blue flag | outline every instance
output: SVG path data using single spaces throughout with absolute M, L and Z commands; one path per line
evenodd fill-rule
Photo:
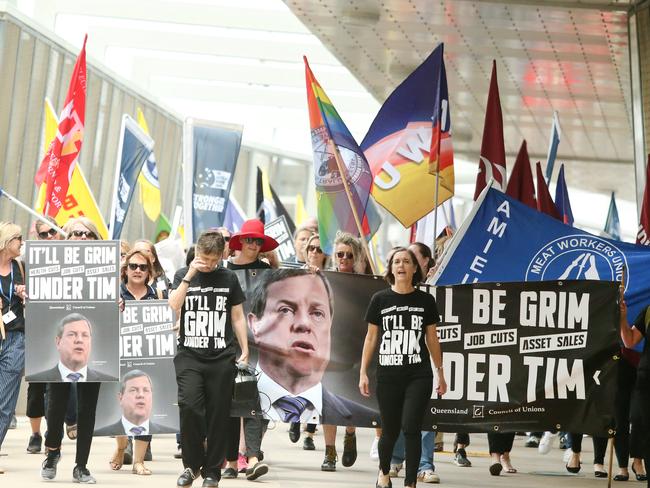
M 228 229 L 232 233 L 239 232 L 246 218 L 244 211 L 241 208 L 232 195 L 231 195 L 229 199 L 227 204 L 225 216 L 222 226 Z
M 554 165 L 557 154 L 557 150 L 560 142 L 561 132 L 559 122 L 558 112 L 554 110 L 553 116 L 553 120 L 550 137 L 548 154 L 547 158 L 546 173 L 547 186 L 549 184 L 551 179 Z
M 109 229 L 109 239 L 120 239 L 127 212 L 134 193 L 138 177 L 144 164 L 152 154 L 154 142 L 140 127 L 135 120 L 127 115 L 123 115 L 118 154 L 112 203 L 111 207 Z
M 650 249 L 597 236 L 564 224 L 523 204 L 501 192 L 490 187 L 479 199 L 456 235 L 433 280 L 438 285 L 449 285 L 461 283 L 594 279 L 609 281 L 621 281 L 625 272 L 625 296 L 628 307 L 628 321 L 633 321 L 642 308 L 650 303 Z
M 607 235 L 613 239 L 617 240 L 621 240 L 621 235 L 620 222 L 617 208 L 615 200 L 615 195 L 612 191 L 611 197 L 610 204 L 605 224 L 604 231 Z
M 184 141 L 185 151 L 184 184 L 184 220 L 186 241 L 190 244 L 196 241 L 201 233 L 209 228 L 222 226 L 225 218 L 227 205 L 241 145 L 242 126 L 193 121 L 186 126 Z
M 558 176 L 555 197 L 555 205 L 562 218 L 563 222 L 568 225 L 573 226 L 574 220 L 569 199 L 568 190 L 564 175 L 564 166 L 562 163 Z

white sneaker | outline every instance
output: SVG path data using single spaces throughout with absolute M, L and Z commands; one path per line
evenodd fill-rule
M 569 462 L 571 458 L 572 454 L 572 449 L 568 448 L 569 449 L 565 449 L 563 457 L 563 461 L 565 464 Z
M 403 466 L 403 464 L 399 463 L 401 464 L 391 464 L 390 466 L 389 475 L 392 479 L 398 477 L 399 473 Z
M 379 460 L 378 447 L 379 438 L 375 437 L 371 446 L 369 456 L 370 454 L 370 459 L 374 461 L 378 461 Z
M 440 479 L 439 477 L 434 471 L 430 470 L 426 470 L 419 472 L 417 475 L 417 480 L 426 483 L 440 483 Z
M 549 453 L 554 441 L 558 434 L 557 433 L 545 432 L 539 444 L 538 449 L 538 453 L 545 455 Z

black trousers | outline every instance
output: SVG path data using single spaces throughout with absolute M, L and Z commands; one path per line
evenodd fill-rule
M 604 464 L 604 459 L 608 440 L 607 437 L 602 437 L 592 436 L 594 451 L 594 464 Z M 571 444 L 571 448 L 574 453 L 580 453 L 582 444 L 583 434 L 579 433 L 569 433 L 569 436 Z
M 624 359 L 619 361 L 618 376 L 618 389 L 615 401 L 616 423 L 615 450 L 619 467 L 624 468 L 628 467 L 630 457 L 637 458 L 643 458 L 642 440 L 639 434 L 638 429 L 630 430 L 630 415 L 632 394 L 636 380 L 636 367 Z
M 260 460 L 264 459 L 261 449 L 262 438 L 266 432 L 269 421 L 268 419 L 243 417 L 244 427 L 244 433 L 246 449 L 245 453 L 246 457 L 256 457 Z M 226 455 L 226 461 L 237 461 L 239 452 L 240 432 L 241 417 L 231 417 L 228 435 L 228 445 Z
M 234 354 L 229 354 L 217 359 L 205 360 L 198 357 L 189 351 L 179 350 L 174 360 L 178 390 L 178 401 L 180 413 L 180 425 L 182 456 L 184 467 L 191 468 L 196 474 L 201 468 L 203 476 L 212 476 L 219 481 L 221 477 L 221 466 L 226 454 L 228 431 L 230 427 L 230 411 L 232 400 L 233 388 L 236 371 Z M 207 452 L 204 448 L 204 438 L 207 437 Z
M 491 432 L 487 434 L 489 450 L 490 454 L 494 453 L 501 454 L 508 453 L 512 450 L 515 434 L 516 433 L 497 433 Z
M 641 440 L 641 449 L 646 466 L 650 466 L 650 418 L 648 414 L 650 410 L 650 379 L 645 371 L 638 370 L 637 373 L 637 379 L 632 396 L 630 413 L 631 431 L 636 432 Z M 646 486 L 650 487 L 650 477 Z
M 389 474 L 391 458 L 394 446 L 401 429 L 404 433 L 406 470 L 404 485 L 416 484 L 417 473 L 421 452 L 421 436 L 422 420 L 432 393 L 433 379 L 430 377 L 401 378 L 397 381 L 379 379 L 377 383 L 377 398 L 379 406 L 382 430 L 378 447 L 381 471 L 385 475 Z
M 462 444 L 465 446 L 469 446 L 470 442 L 470 435 L 467 433 L 456 433 L 454 442 L 457 446 L 457 444 Z
M 95 422 L 96 407 L 101 383 L 77 383 L 77 417 L 76 464 L 80 466 L 86 466 L 91 446 Z M 48 428 L 45 443 L 46 447 L 56 449 L 60 448 L 63 435 L 63 427 L 72 383 L 48 383 L 47 414 Z
M 37 418 L 44 417 L 46 412 L 45 409 L 45 395 L 47 383 L 28 383 L 27 396 L 26 414 L 28 418 Z

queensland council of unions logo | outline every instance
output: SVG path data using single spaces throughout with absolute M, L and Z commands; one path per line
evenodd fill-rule
M 627 288 L 628 280 L 628 269 L 625 255 L 617 246 L 606 240 L 595 236 L 576 234 L 562 237 L 549 242 L 539 249 L 529 263 L 526 273 L 525 281 L 560 280 L 578 280 L 585 279 L 611 281 L 621 281 L 625 272 L 625 282 Z
M 337 163 L 336 159 L 328 142 L 328 137 L 326 128 L 322 126 L 312 131 L 312 142 L 314 158 L 315 181 L 318 192 L 335 192 L 344 190 L 343 181 Z M 355 184 L 362 178 L 371 178 L 370 173 L 364 169 L 364 162 L 361 157 L 354 152 L 339 146 L 339 150 L 341 157 L 349 172 L 348 184 Z

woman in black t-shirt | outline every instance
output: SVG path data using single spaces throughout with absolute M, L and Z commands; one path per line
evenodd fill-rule
M 380 470 L 376 486 L 382 488 L 393 486 L 389 477 L 391 454 L 401 428 L 404 432 L 406 452 L 406 473 L 404 486 L 415 487 L 421 451 L 421 440 L 420 436 L 422 420 L 432 392 L 433 380 L 430 357 L 436 368 L 438 384 L 436 392 L 443 396 L 447 388 L 442 368 L 442 358 L 435 325 L 440 320 L 433 295 L 416 289 L 415 285 L 421 281 L 422 275 L 414 253 L 404 248 L 396 248 L 389 259 L 385 278 L 392 286 L 373 295 L 366 313 L 368 328 L 363 350 L 359 386 L 362 395 L 369 396 L 370 391 L 367 371 L 380 338 L 377 378 L 377 400 L 379 405 L 382 427 L 382 433 L 379 443 Z

